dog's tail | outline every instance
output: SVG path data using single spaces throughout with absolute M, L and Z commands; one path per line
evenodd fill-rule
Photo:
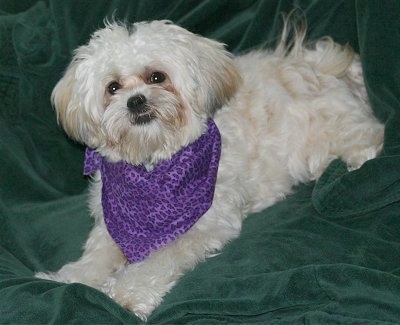
M 294 10 L 287 14 L 282 14 L 283 23 L 283 27 L 280 39 L 277 45 L 275 50 L 275 54 L 282 57 L 289 56 L 293 56 L 297 57 L 302 55 L 307 29 L 306 22 L 304 18 L 295 20 L 293 16 L 298 11 Z
M 312 47 L 312 43 L 309 45 L 305 43 L 307 31 L 307 25 L 305 19 L 294 19 L 293 16 L 296 11 L 292 11 L 291 13 L 283 16 L 283 28 L 280 40 L 274 53 L 283 57 L 288 56 L 311 62 L 314 64 L 317 69 L 323 73 L 333 75 L 337 77 L 343 77 L 348 71 L 355 57 L 355 53 L 349 44 L 343 45 L 337 43 L 330 37 L 325 37 L 319 40 Z

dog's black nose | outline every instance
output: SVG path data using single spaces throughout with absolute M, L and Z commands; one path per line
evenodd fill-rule
M 133 96 L 128 99 L 127 104 L 128 109 L 133 113 L 140 113 L 145 111 L 146 109 L 146 105 L 147 100 L 145 96 L 141 94 L 139 94 L 134 96 Z

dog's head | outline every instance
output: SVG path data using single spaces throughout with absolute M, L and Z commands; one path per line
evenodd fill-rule
M 51 96 L 59 121 L 69 136 L 97 150 L 112 161 L 124 160 L 133 164 L 152 163 L 168 158 L 179 149 L 195 140 L 203 133 L 207 119 L 235 93 L 240 79 L 230 55 L 221 43 L 196 35 L 167 21 L 155 21 L 134 24 L 130 26 L 118 23 L 106 23 L 106 27 L 94 33 L 88 44 L 78 48 L 64 76 L 57 84 Z

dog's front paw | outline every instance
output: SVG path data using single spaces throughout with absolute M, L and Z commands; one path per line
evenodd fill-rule
M 129 310 L 142 320 L 146 321 L 148 317 L 159 304 L 161 303 L 164 292 L 148 283 L 141 283 L 132 279 L 130 282 L 123 276 L 111 276 L 108 278 L 100 289 L 104 293 L 121 305 L 123 307 Z
M 115 285 L 115 279 L 110 279 L 99 289 L 123 307 L 129 310 L 142 320 L 146 321 L 148 317 L 151 313 L 157 306 L 159 302 L 157 302 L 134 290 L 128 288 L 124 288 L 118 285 Z M 114 281 L 114 285 L 110 284 Z

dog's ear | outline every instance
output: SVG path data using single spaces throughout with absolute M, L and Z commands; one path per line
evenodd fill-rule
M 98 123 L 95 123 L 93 114 L 89 114 L 90 107 L 85 107 L 85 105 L 95 105 L 95 102 L 89 98 L 81 98 L 80 95 L 83 92 L 79 91 L 79 84 L 87 82 L 78 78 L 77 70 L 80 64 L 81 60 L 75 58 L 71 63 L 65 72 L 64 76 L 60 79 L 53 90 L 51 97 L 51 101 L 56 113 L 58 122 L 69 136 L 75 140 L 86 144 L 92 147 L 97 147 L 99 140 L 97 137 L 98 132 L 97 127 Z M 85 97 L 89 96 L 89 94 L 85 92 Z M 94 107 L 91 108 L 93 111 Z
M 205 94 L 206 102 L 205 104 L 211 114 L 215 113 L 215 110 L 226 104 L 231 97 L 235 94 L 241 82 L 241 77 L 234 63 L 233 56 L 232 54 L 225 50 L 224 44 L 208 39 L 201 37 L 201 47 L 202 51 L 199 55 L 201 63 L 201 71 L 204 85 L 207 90 L 207 94 Z
M 241 78 L 234 63 L 232 54 L 231 54 L 224 49 L 222 44 L 219 44 L 218 48 L 214 47 L 215 50 L 208 64 L 210 82 L 209 87 L 210 87 L 208 103 L 209 111 L 212 112 L 219 108 L 228 102 L 228 101 L 236 92 L 241 82 Z

